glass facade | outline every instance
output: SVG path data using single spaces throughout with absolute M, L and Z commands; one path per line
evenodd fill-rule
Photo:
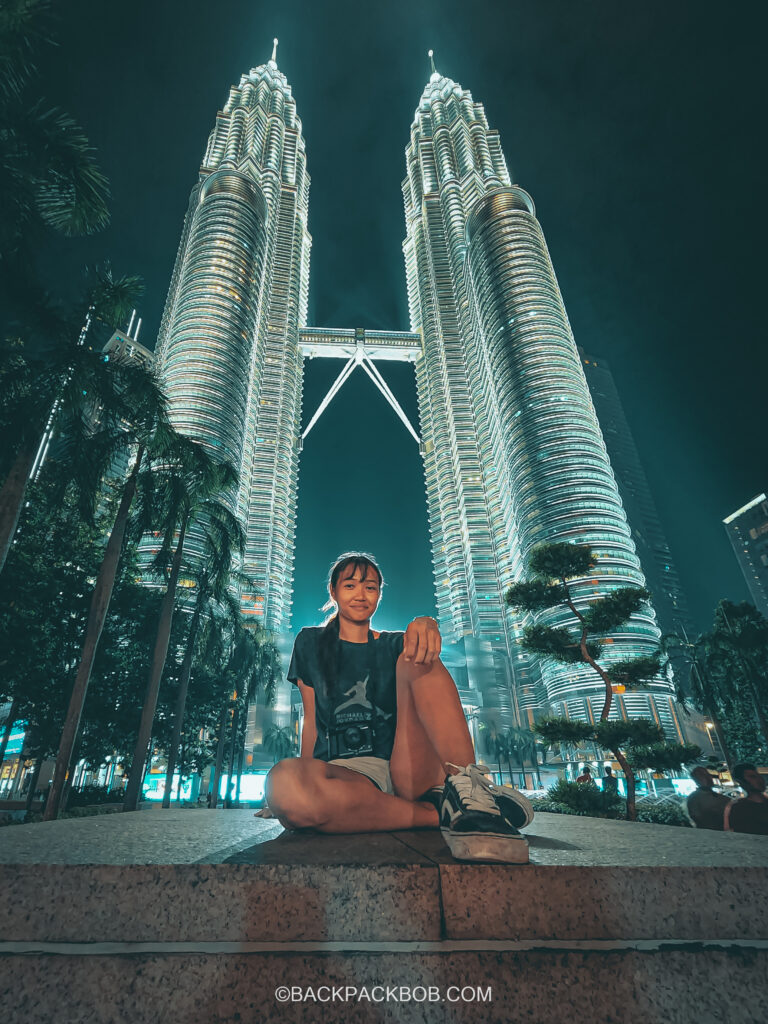
M 255 589 L 242 597 L 243 612 L 276 632 L 288 628 L 291 610 L 301 391 L 300 327 L 306 324 L 310 244 L 307 222 L 309 184 L 302 128 L 288 82 L 273 59 L 243 76 L 218 114 L 191 197 L 158 340 L 157 366 L 170 402 L 171 418 L 177 429 L 202 442 L 240 469 L 240 487 L 231 504 L 245 526 L 247 543 L 242 570 L 256 582 Z M 193 555 L 196 537 L 190 536 L 190 550 Z
M 574 581 L 573 592 L 578 607 L 618 587 L 645 583 L 545 241 L 530 196 L 510 180 L 497 133 L 489 128 L 483 107 L 456 83 L 434 72 L 423 94 L 411 130 L 404 191 L 406 220 L 405 256 L 412 329 L 423 334 L 424 356 L 417 368 L 437 600 L 442 629 L 450 641 L 471 634 L 510 656 L 515 672 L 520 713 L 530 718 L 544 698 L 555 713 L 586 720 L 599 714 L 604 686 L 592 670 L 543 662 L 538 665 L 520 654 L 517 640 L 526 621 L 511 614 L 502 600 L 506 586 L 522 574 L 526 558 L 536 543 L 558 541 L 588 544 L 598 553 L 600 563 L 588 579 Z M 651 605 L 646 605 L 627 625 L 607 638 L 610 661 L 649 653 L 655 649 L 660 634 Z M 614 714 L 652 712 L 674 734 L 668 719 L 670 682 L 661 677 L 624 705 L 615 701 Z M 552 625 L 575 625 L 575 617 L 568 610 L 543 613 L 539 619 Z M 535 683 L 538 672 L 545 693 Z

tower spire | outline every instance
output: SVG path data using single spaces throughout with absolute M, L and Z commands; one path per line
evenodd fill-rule
M 278 42 L 278 38 L 273 38 L 273 48 L 270 63 L 276 65 L 276 57 Z
M 433 52 L 432 48 L 428 52 L 429 59 L 430 57 L 431 71 L 432 75 L 437 75 L 434 59 Z

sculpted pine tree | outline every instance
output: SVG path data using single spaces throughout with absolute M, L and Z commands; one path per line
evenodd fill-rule
M 567 607 L 576 619 L 575 627 L 553 627 L 537 621 L 525 628 L 522 646 L 534 655 L 562 663 L 588 665 L 603 682 L 605 694 L 600 720 L 595 724 L 578 722 L 565 718 L 549 717 L 537 723 L 536 730 L 546 741 L 568 743 L 593 742 L 610 751 L 623 770 L 627 787 L 627 818 L 635 820 L 635 771 L 642 768 L 672 770 L 699 759 L 701 752 L 695 745 L 666 745 L 661 728 L 649 720 L 609 720 L 614 690 L 643 688 L 661 672 L 660 653 L 601 665 L 605 641 L 608 634 L 625 624 L 650 598 L 648 591 L 638 587 L 618 588 L 588 603 L 575 599 L 572 588 L 573 582 L 588 576 L 598 563 L 595 553 L 587 545 L 553 543 L 536 546 L 528 561 L 529 579 L 513 584 L 506 593 L 507 605 L 532 614 L 559 607 Z

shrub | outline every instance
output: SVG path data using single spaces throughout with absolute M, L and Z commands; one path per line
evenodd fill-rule
M 549 802 L 563 805 L 573 813 L 597 817 L 615 818 L 622 817 L 623 800 L 619 795 L 602 791 L 592 784 L 582 784 L 561 779 L 548 792 L 547 798 Z
M 604 800 L 606 795 L 601 793 L 594 787 L 562 782 L 553 786 L 547 798 L 535 798 L 531 800 L 534 810 L 544 812 L 608 818 L 625 820 L 623 802 L 620 797 L 606 812 L 599 809 L 570 806 L 564 802 L 559 787 L 563 785 L 569 787 L 576 785 L 585 790 L 592 790 L 593 796 L 596 791 Z M 674 798 L 668 797 L 655 798 L 649 797 L 637 801 L 637 820 L 649 823 L 686 827 L 692 827 L 686 815 L 681 802 Z M 583 805 L 588 803 L 588 799 L 583 801 L 579 798 Z M 556 795 L 561 799 L 551 798 Z
M 640 798 L 637 802 L 637 820 L 652 823 L 688 827 L 692 827 L 680 801 L 672 797 L 650 798 Z
M 99 804 L 114 803 L 118 803 L 122 804 L 123 794 L 117 790 L 109 791 L 104 787 L 90 785 L 78 790 L 73 789 L 70 794 L 68 802 L 68 808 L 73 808 L 91 806 Z

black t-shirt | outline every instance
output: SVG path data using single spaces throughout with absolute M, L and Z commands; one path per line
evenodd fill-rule
M 764 799 L 758 802 L 749 800 L 745 798 L 741 798 L 732 803 L 729 813 L 729 822 L 730 830 L 736 832 L 768 835 L 768 799 Z
M 339 639 L 328 663 L 337 665 L 330 679 L 325 678 L 320 651 L 320 639 L 324 627 L 309 627 L 301 630 L 296 638 L 287 679 L 294 683 L 299 679 L 314 689 L 317 736 L 313 756 L 324 761 L 361 756 L 372 756 L 389 759 L 393 748 L 396 724 L 396 663 L 403 649 L 404 632 L 383 632 L 375 639 L 370 632 L 368 643 L 355 643 Z

